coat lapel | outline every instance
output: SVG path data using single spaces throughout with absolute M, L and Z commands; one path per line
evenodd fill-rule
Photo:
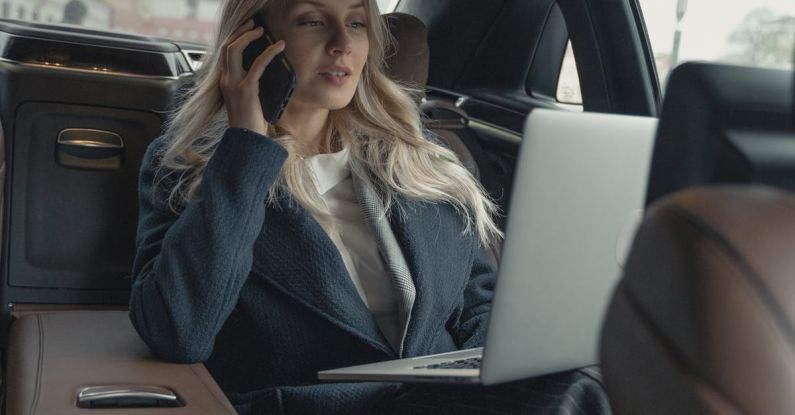
M 383 200 L 373 186 L 365 179 L 354 173 L 353 178 L 353 185 L 361 211 L 371 231 L 385 265 L 384 268 L 391 282 L 397 302 L 397 311 L 400 323 L 400 341 L 397 347 L 398 356 L 403 357 L 404 343 L 407 328 L 410 323 L 412 309 L 416 296 L 416 290 L 405 257 L 388 220 Z
M 462 234 L 462 224 L 459 216 L 450 205 L 442 203 L 432 203 L 412 201 L 401 197 L 395 197 L 393 213 L 390 218 L 395 235 L 402 248 L 415 284 L 417 294 L 412 312 L 411 321 L 406 334 L 404 356 L 414 356 L 426 354 L 437 332 L 446 329 L 445 325 L 462 298 L 464 288 L 469 279 L 472 262 L 472 251 L 471 240 Z
M 322 228 L 307 210 L 294 201 L 283 200 L 276 206 L 269 206 L 262 232 L 255 245 L 254 263 L 252 270 L 276 288 L 300 303 L 310 311 L 315 313 L 347 332 L 391 356 L 395 355 L 357 291 L 347 271 L 337 248 Z

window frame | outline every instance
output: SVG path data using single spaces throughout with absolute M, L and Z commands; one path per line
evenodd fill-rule
M 567 22 L 576 59 L 585 111 L 647 116 L 659 115 L 660 102 L 659 86 L 655 69 L 648 45 L 648 38 L 644 23 L 638 20 L 638 0 L 619 0 L 607 2 L 596 0 L 558 0 Z

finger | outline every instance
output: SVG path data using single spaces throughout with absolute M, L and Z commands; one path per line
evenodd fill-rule
M 249 19 L 242 24 L 232 33 L 228 36 L 219 49 L 219 60 L 222 64 L 221 68 L 225 74 L 226 73 L 227 57 L 227 46 L 233 42 L 244 32 L 251 29 L 254 23 L 252 19 Z
M 229 35 L 224 43 L 224 45 L 230 44 L 236 40 L 241 34 L 247 31 L 252 29 L 254 25 L 253 19 L 249 19 L 238 27 L 233 33 Z
M 243 78 L 246 75 L 242 65 L 242 53 L 246 46 L 256 39 L 262 36 L 264 32 L 262 28 L 258 26 L 258 28 L 248 31 L 239 36 L 236 40 L 226 47 L 226 53 L 227 71 L 233 78 L 238 80 Z
M 220 62 L 226 63 L 226 50 L 229 45 L 239 38 L 242 33 L 253 28 L 254 23 L 252 19 L 249 19 L 241 25 L 231 34 L 230 34 L 222 44 L 220 48 Z
M 277 55 L 285 49 L 286 44 L 284 40 L 280 40 L 268 48 L 256 58 L 249 72 L 244 80 L 247 83 L 257 83 L 267 67 Z

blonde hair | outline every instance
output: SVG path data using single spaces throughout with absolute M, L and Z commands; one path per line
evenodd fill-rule
M 392 47 L 394 42 L 373 0 L 364 0 L 368 16 L 369 55 L 352 101 L 344 108 L 330 112 L 325 141 L 319 148 L 346 147 L 350 150 L 352 170 L 369 181 L 382 197 L 388 210 L 394 195 L 398 194 L 416 200 L 450 203 L 465 220 L 465 233 L 476 232 L 481 243 L 486 247 L 502 235 L 493 218 L 498 209 L 478 182 L 460 162 L 453 151 L 424 137 L 417 105 L 410 95 L 413 91 L 408 85 L 400 85 L 388 78 L 383 71 L 386 51 Z M 217 51 L 234 30 L 258 10 L 284 11 L 291 0 L 227 0 L 222 11 L 219 30 L 202 67 L 197 73 L 197 82 L 185 95 L 181 107 L 170 116 L 165 136 L 168 141 L 162 152 L 161 167 L 175 178 L 169 197 L 169 206 L 176 213 L 200 191 L 203 171 L 227 127 L 227 117 L 219 85 L 221 69 Z M 312 180 L 308 167 L 295 148 L 295 141 L 277 126 L 271 126 L 267 134 L 288 149 L 288 157 L 281 169 L 280 176 L 269 192 L 269 201 L 273 202 L 278 195 L 286 193 L 315 214 L 324 215 L 325 208 Z

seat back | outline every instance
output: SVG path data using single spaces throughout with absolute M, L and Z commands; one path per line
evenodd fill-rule
M 616 414 L 696 414 L 717 413 L 774 414 L 795 413 L 795 308 L 795 254 L 795 195 L 769 187 L 757 186 L 735 187 L 690 188 L 662 200 L 652 207 L 638 232 L 628 260 L 623 278 L 616 290 L 604 324 L 601 340 L 601 360 L 605 385 Z
M 765 185 L 725 185 L 706 187 L 690 187 L 714 182 L 761 182 L 791 189 L 795 186 L 795 105 L 791 72 L 690 62 L 677 68 L 670 78 L 657 138 L 647 197 L 652 204 L 634 240 L 623 277 L 616 289 L 602 329 L 600 355 L 606 389 L 616 414 L 795 413 L 795 279 L 791 278 L 795 269 L 795 194 Z
M 465 112 L 454 106 L 435 101 L 429 102 L 424 99 L 424 90 L 427 81 L 430 61 L 426 27 L 417 17 L 402 13 L 392 13 L 383 15 L 396 41 L 396 50 L 387 52 L 387 73 L 391 78 L 421 90 L 414 98 L 421 103 L 421 109 L 426 116 L 423 126 L 442 140 L 446 146 L 452 150 L 472 175 L 482 183 L 487 190 L 493 187 L 488 185 L 492 176 L 489 169 L 489 161 L 486 157 L 484 149 L 480 146 L 477 133 L 468 126 L 468 118 Z M 501 245 L 498 241 L 488 248 L 487 252 L 495 266 L 499 264 Z
M 428 78 L 429 56 L 426 27 L 418 18 L 408 14 L 400 13 L 391 13 L 383 15 L 396 42 L 396 49 L 387 53 L 387 74 L 393 79 L 401 83 L 420 89 L 421 93 L 416 96 L 418 103 L 424 100 L 424 90 Z M 461 161 L 476 178 L 480 178 L 479 168 L 472 153 L 461 137 L 461 129 L 466 127 L 466 116 L 461 110 L 454 107 L 446 107 L 444 112 L 429 114 L 435 117 L 425 120 L 425 127 L 441 138 L 448 147 L 456 153 Z M 424 111 L 431 112 L 433 108 L 423 101 L 421 105 Z
M 712 63 L 688 62 L 676 67 L 669 78 L 655 145 L 647 195 L 648 204 L 666 195 L 687 187 L 717 183 L 762 183 L 795 190 L 795 131 L 792 114 L 792 71 L 745 67 Z

